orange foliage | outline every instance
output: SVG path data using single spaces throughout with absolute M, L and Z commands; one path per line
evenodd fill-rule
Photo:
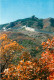
M 29 52 L 24 51 L 23 53 L 22 51 L 22 56 L 21 54 L 20 59 L 24 59 L 26 61 L 31 59 L 31 56 Z
M 42 43 L 44 51 L 41 55 L 41 58 L 38 60 L 36 59 L 24 60 L 26 56 L 27 58 L 27 54 L 25 57 L 25 52 L 21 58 L 22 58 L 22 59 L 17 66 L 14 66 L 14 65 L 9 68 L 5 69 L 3 73 L 4 78 L 3 76 L 2 80 L 54 80 L 54 37 L 52 40 L 48 39 L 47 42 L 44 42 Z
M 0 58 L 1 56 L 0 60 L 3 68 L 3 65 L 6 66 L 9 64 L 10 64 L 11 61 L 14 56 L 14 55 L 16 51 L 21 51 L 24 47 L 20 45 L 15 41 L 12 40 L 8 38 L 6 34 L 2 34 L 1 36 L 0 34 Z

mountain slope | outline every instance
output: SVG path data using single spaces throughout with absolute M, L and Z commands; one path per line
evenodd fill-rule
M 19 28 L 19 27 L 23 26 L 27 25 L 25 26 L 31 27 L 36 29 L 50 32 L 54 32 L 54 18 L 41 19 L 36 18 L 38 17 L 33 16 L 28 18 L 22 19 L 20 19 L 13 22 L 11 22 L 7 24 L 0 25 L 0 30 L 4 28 L 4 27 L 8 29 L 8 28 L 15 29 Z

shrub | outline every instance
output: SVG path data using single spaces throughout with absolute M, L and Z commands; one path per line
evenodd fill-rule
M 23 59 L 27 58 L 27 54 L 26 56 L 24 51 L 24 55 L 22 56 L 24 56 L 22 60 L 20 61 L 18 65 L 14 66 L 16 65 L 11 65 L 9 68 L 5 69 L 3 73 L 1 74 L 3 74 L 2 78 L 3 76 L 2 80 L 53 80 L 54 78 L 54 53 L 53 55 L 54 51 L 54 37 L 52 40 L 48 39 L 47 42 L 43 42 L 42 45 L 44 50 L 42 51 L 45 51 L 41 54 L 41 58 L 39 60 L 31 58 L 29 60 L 25 60 Z

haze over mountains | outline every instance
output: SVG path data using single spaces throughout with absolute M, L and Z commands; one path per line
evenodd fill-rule
M 12 28 L 10 29 L 16 29 L 22 26 L 26 26 L 25 25 L 29 27 L 33 28 L 37 30 L 40 30 L 50 32 L 54 32 L 54 18 L 41 19 L 38 19 L 37 16 L 36 18 L 34 14 L 33 16 L 28 18 L 16 20 L 17 21 L 11 22 L 6 24 L 0 25 L 0 30 L 4 29 L 4 28 L 8 29 Z

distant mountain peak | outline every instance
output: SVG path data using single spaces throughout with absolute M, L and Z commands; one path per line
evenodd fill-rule
M 36 15 L 32 15 L 31 17 L 23 19 L 19 19 L 13 22 L 11 22 L 7 24 L 0 25 L 0 30 L 4 29 L 2 28 L 4 27 L 8 29 L 9 28 L 13 29 L 17 29 L 22 26 L 26 26 L 25 25 L 32 28 L 41 30 L 45 31 L 54 32 L 54 18 L 50 18 L 52 17 L 45 19 L 40 19 L 36 17 L 34 16 Z
M 39 19 L 34 15 L 32 15 L 31 18 L 34 19 Z

